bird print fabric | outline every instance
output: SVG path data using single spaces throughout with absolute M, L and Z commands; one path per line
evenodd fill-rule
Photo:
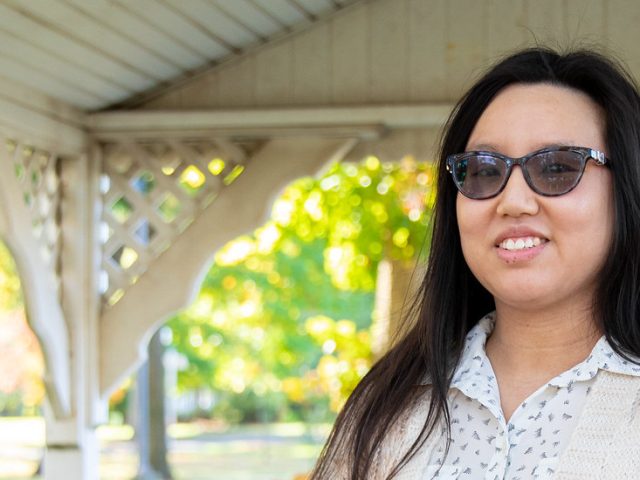
M 589 356 L 581 363 L 557 376 L 541 387 L 520 404 L 507 422 L 501 409 L 498 385 L 490 362 L 485 351 L 485 343 L 495 324 L 495 312 L 483 318 L 467 335 L 463 352 L 449 391 L 448 401 L 451 414 L 451 445 L 445 459 L 445 444 L 432 451 L 423 479 L 545 480 L 552 479 L 560 456 L 568 443 L 598 372 L 604 370 L 640 377 L 640 367 L 615 353 L 603 335 L 596 344 Z

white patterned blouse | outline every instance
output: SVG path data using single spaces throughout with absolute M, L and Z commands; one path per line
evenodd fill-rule
M 443 458 L 444 445 L 432 451 L 423 480 L 433 479 L 540 480 L 552 478 L 560 455 L 567 445 L 599 370 L 640 377 L 640 367 L 625 360 L 614 352 L 604 336 L 598 341 L 591 353 L 583 362 L 555 377 L 532 394 L 517 408 L 507 423 L 501 408 L 498 386 L 492 367 L 485 351 L 485 343 L 495 324 L 495 318 L 493 313 L 484 317 L 467 335 L 461 360 L 455 372 L 449 394 L 452 429 L 452 441 L 447 458 Z

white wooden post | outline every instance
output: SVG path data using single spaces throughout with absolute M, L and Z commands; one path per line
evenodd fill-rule
M 61 159 L 61 176 L 63 196 L 61 207 L 63 246 L 61 254 L 62 272 L 62 303 L 70 334 L 72 414 L 61 421 L 45 408 L 47 446 L 44 468 L 45 479 L 85 480 L 98 478 L 98 447 L 95 435 L 95 427 L 105 410 L 99 402 L 97 365 L 98 357 L 97 325 L 99 308 L 97 277 L 99 266 L 99 248 L 95 229 L 99 223 L 99 149 L 93 149 L 92 154 L 78 158 Z

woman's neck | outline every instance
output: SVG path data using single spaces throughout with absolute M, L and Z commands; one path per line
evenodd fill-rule
M 585 308 L 563 309 L 552 309 L 544 311 L 523 311 L 496 303 L 496 322 L 495 327 L 487 342 L 486 348 L 487 354 L 495 370 L 499 370 L 527 378 L 541 377 L 550 379 L 584 360 L 589 354 L 602 334 L 593 320 L 590 309 Z
M 540 312 L 519 311 L 501 306 L 496 302 L 496 325 L 486 344 L 486 352 L 494 371 L 499 388 L 501 407 L 507 421 L 521 403 L 540 387 L 561 373 L 582 362 L 590 353 L 601 335 L 597 328 L 588 309 Z

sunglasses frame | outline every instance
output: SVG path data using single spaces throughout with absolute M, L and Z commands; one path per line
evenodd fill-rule
M 540 195 L 545 196 L 560 196 L 568 193 L 574 189 L 579 183 L 586 168 L 587 160 L 592 159 L 598 165 L 603 166 L 609 161 L 604 153 L 600 151 L 586 147 L 568 146 L 561 146 L 557 147 L 549 147 L 534 151 L 522 157 L 514 158 L 507 156 L 497 152 L 485 151 L 472 151 L 449 155 L 446 161 L 446 169 L 451 175 L 455 185 L 460 193 L 471 199 L 481 200 L 495 197 L 503 191 L 510 177 L 514 165 L 520 166 L 527 184 L 531 190 Z M 540 192 L 532 183 L 526 164 L 528 160 L 538 155 L 548 153 L 558 152 L 561 151 L 571 151 L 579 154 L 581 161 L 581 168 L 577 180 L 573 186 L 566 191 L 559 193 L 548 193 Z M 481 155 L 499 159 L 505 162 L 507 168 L 505 177 L 496 192 L 485 196 L 472 196 L 464 192 L 462 187 L 456 178 L 455 171 L 455 166 L 456 162 L 463 160 L 467 157 Z

